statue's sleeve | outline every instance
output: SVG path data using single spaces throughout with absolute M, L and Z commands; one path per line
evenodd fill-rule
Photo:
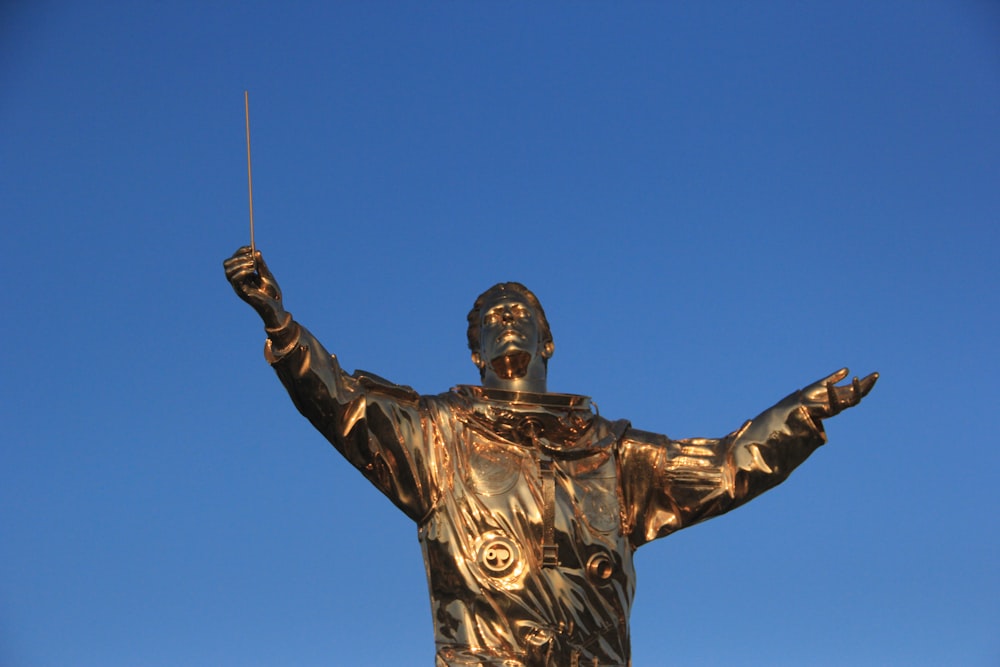
M 792 471 L 826 441 L 822 423 L 811 418 L 797 391 L 744 425 L 737 431 L 719 439 L 696 438 L 681 440 L 672 440 L 664 436 L 632 429 L 625 433 L 621 446 L 622 488 L 626 503 L 626 528 L 635 547 L 696 523 L 724 513 L 739 506 L 785 480 Z
M 291 323 L 297 329 L 291 340 L 278 351 L 268 338 L 265 354 L 298 409 L 348 461 L 413 520 L 420 521 L 432 506 L 433 489 L 428 448 L 435 439 L 433 434 L 435 427 L 422 397 L 408 387 L 396 385 L 374 375 L 361 372 L 349 375 L 342 370 L 337 360 L 303 326 Z

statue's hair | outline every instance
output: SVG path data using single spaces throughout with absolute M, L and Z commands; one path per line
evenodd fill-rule
M 522 284 L 517 282 L 505 282 L 496 284 L 481 294 L 476 300 L 467 317 L 468 324 L 467 337 L 469 349 L 474 353 L 479 352 L 481 339 L 481 310 L 484 303 L 488 300 L 510 292 L 516 293 L 525 299 L 535 312 L 538 320 L 539 330 L 539 344 L 543 347 L 553 342 L 551 330 L 542 306 L 535 294 Z

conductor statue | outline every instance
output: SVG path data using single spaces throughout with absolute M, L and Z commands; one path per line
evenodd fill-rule
M 624 667 L 630 664 L 629 616 L 635 590 L 634 551 L 644 544 L 739 506 L 781 482 L 826 440 L 822 421 L 858 403 L 876 383 L 877 373 L 841 386 L 847 368 L 793 393 L 725 437 L 675 440 L 597 415 L 588 397 L 547 392 L 546 373 L 555 346 L 546 316 L 536 296 L 518 282 L 498 283 L 479 296 L 468 316 L 468 343 L 482 386 L 460 385 L 440 395 L 425 396 L 362 370 L 349 375 L 315 337 L 284 309 L 280 289 L 260 254 L 243 247 L 223 264 L 231 287 L 262 317 L 267 335 L 265 354 L 300 412 L 354 466 L 416 524 L 429 582 L 438 667 Z

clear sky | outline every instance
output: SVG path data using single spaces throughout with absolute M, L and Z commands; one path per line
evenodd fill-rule
M 464 344 L 465 315 L 477 293 L 499 280 L 523 281 L 542 298 L 556 339 L 549 389 L 593 395 L 603 415 L 675 437 L 722 436 L 794 390 L 845 366 L 883 376 L 863 405 L 827 423 L 830 440 L 786 484 L 730 514 L 642 548 L 632 627 L 635 665 L 1000 665 L 1000 526 L 997 517 L 998 245 L 1000 216 L 1000 4 L 985 1 L 624 3 L 429 2 L 52 2 L 5 2 L 0 10 L 0 240 L 4 345 L 0 346 L 0 664 L 11 667 L 431 665 L 434 641 L 416 529 L 300 418 L 262 356 L 263 329 L 225 282 L 220 262 L 248 239 L 243 90 L 250 89 L 257 241 L 284 289 L 287 307 L 351 368 L 364 368 L 429 394 L 478 380 Z

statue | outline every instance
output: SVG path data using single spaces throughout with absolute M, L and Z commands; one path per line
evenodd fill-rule
M 623 667 L 630 664 L 629 615 L 634 593 L 633 552 L 645 543 L 733 509 L 779 483 L 826 440 L 822 421 L 857 403 L 873 388 L 877 373 L 841 386 L 847 368 L 797 391 L 724 438 L 674 440 L 596 415 L 588 397 L 547 392 L 546 371 L 555 346 L 545 314 L 535 295 L 519 283 L 500 283 L 480 295 L 468 317 L 468 343 L 482 379 L 481 386 L 460 385 L 440 395 L 425 396 L 362 370 L 349 375 L 310 333 L 284 310 L 280 289 L 260 254 L 244 246 L 223 264 L 235 292 L 260 314 L 267 333 L 265 354 L 299 410 L 336 449 L 416 524 L 429 582 L 438 667 Z

